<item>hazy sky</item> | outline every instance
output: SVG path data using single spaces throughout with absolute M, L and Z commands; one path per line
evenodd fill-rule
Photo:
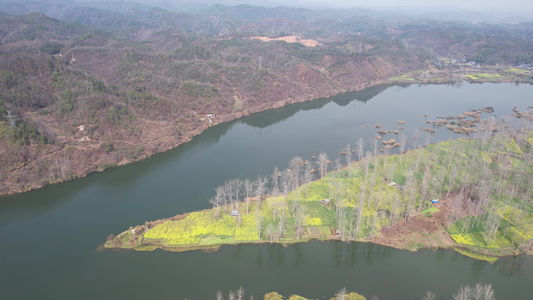
M 276 6 L 280 5 L 289 6 L 300 6 L 329 7 L 333 8 L 346 7 L 388 8 L 401 7 L 417 7 L 426 9 L 447 10 L 491 11 L 517 12 L 520 13 L 533 14 L 533 0 L 217 0 L 122 0 L 149 4 L 150 5 L 185 3 L 222 3 L 232 5 L 247 3 L 254 5 Z M 74 0 L 79 2 L 96 1 L 107 1 L 105 0 Z M 120 0 L 107 0 L 110 1 L 122 1 Z
M 348 6 L 373 7 L 414 6 L 425 8 L 437 7 L 441 8 L 445 7 L 453 9 L 460 9 L 481 11 L 490 10 L 500 10 L 533 13 L 533 0 L 330 0 L 326 1 L 322 0 L 296 0 L 301 3 L 330 3 L 337 6 Z

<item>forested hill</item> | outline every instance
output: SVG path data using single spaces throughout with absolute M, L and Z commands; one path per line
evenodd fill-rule
M 214 6 L 196 14 L 169 11 L 128 2 L 88 7 L 72 1 L 29 2 L 17 3 L 1 0 L 0 30 L 0 194 L 18 192 L 49 183 L 86 175 L 91 172 L 130 162 L 175 147 L 212 125 L 265 109 L 357 89 L 408 72 L 427 68 L 436 57 L 444 55 L 487 63 L 519 64 L 532 62 L 533 25 L 475 25 L 396 18 L 374 18 L 332 11 L 322 13 L 303 9 Z M 286 39 L 266 42 L 251 37 Z

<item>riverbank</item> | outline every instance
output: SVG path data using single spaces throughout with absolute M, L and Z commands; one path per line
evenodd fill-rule
M 423 248 L 463 248 L 462 253 L 477 253 L 488 256 L 489 261 L 492 257 L 528 252 L 533 236 L 533 215 L 529 212 L 532 204 L 529 200 L 527 179 L 531 177 L 531 132 L 501 133 L 486 140 L 466 139 L 446 141 L 400 155 L 367 157 L 316 180 L 306 183 L 291 191 L 246 198 L 241 202 L 215 206 L 213 209 L 190 213 L 133 227 L 115 237 L 110 236 L 104 247 L 143 250 L 161 249 L 174 251 L 201 250 L 213 251 L 226 244 L 272 243 L 290 244 L 316 240 L 366 241 L 413 251 Z M 302 161 L 302 169 L 314 161 Z M 283 180 L 285 171 L 273 177 Z M 480 201 L 480 195 L 491 196 Z M 509 192 L 516 196 L 509 200 Z M 516 182 L 517 176 L 525 180 Z M 435 205 L 433 199 L 439 199 Z
M 83 131 L 77 130 L 73 136 L 73 144 L 67 140 L 56 145 L 52 145 L 43 153 L 42 149 L 29 150 L 30 155 L 37 155 L 38 160 L 25 160 L 23 154 L 23 161 L 14 165 L 13 169 L 3 175 L 4 188 L 0 192 L 0 196 L 4 196 L 24 192 L 42 187 L 49 184 L 53 184 L 84 177 L 91 173 L 104 171 L 112 167 L 122 166 L 145 159 L 155 154 L 171 150 L 191 140 L 213 126 L 248 116 L 256 113 L 322 97 L 329 97 L 352 90 L 346 87 L 337 87 L 332 90 L 324 90 L 307 95 L 300 95 L 296 97 L 265 103 L 227 114 L 220 114 L 213 117 L 199 116 L 193 127 L 189 126 L 176 135 L 176 128 L 170 127 L 159 122 L 147 121 L 142 124 L 143 133 L 135 144 L 137 148 L 128 150 L 124 156 L 117 155 L 117 149 L 127 148 L 131 146 L 129 141 L 114 141 L 113 143 L 94 140 L 79 142 L 77 138 L 83 136 Z M 510 68 L 485 66 L 481 68 L 465 65 L 458 68 L 449 68 L 440 70 L 433 67 L 385 79 L 371 81 L 354 86 L 353 90 L 358 91 L 374 86 L 386 84 L 436 84 L 466 81 L 479 83 L 486 82 L 517 82 L 529 83 L 533 81 L 527 74 L 527 70 L 522 70 Z M 49 173 L 51 178 L 45 180 L 40 177 L 25 176 L 29 174 L 42 174 Z M 79 164 L 72 164 L 73 161 L 83 161 Z M 45 125 L 47 120 L 40 120 Z M 38 118 L 46 118 L 44 115 Z

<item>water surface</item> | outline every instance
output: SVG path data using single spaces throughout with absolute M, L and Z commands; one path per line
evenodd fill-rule
M 498 299 L 524 299 L 529 297 L 533 276 L 533 260 L 526 256 L 503 259 L 493 265 L 464 257 L 452 251 L 423 251 L 412 253 L 370 244 L 331 242 L 294 245 L 286 248 L 276 245 L 224 246 L 218 253 L 189 252 L 185 253 L 117 251 L 96 251 L 110 233 L 117 233 L 144 222 L 209 207 L 208 199 L 214 195 L 214 188 L 229 179 L 238 178 L 242 179 L 271 174 L 275 166 L 284 169 L 292 156 L 300 156 L 306 159 L 325 151 L 334 160 L 340 150 L 350 143 L 353 149 L 360 136 L 366 141 L 365 150 L 372 150 L 372 137 L 377 134 L 376 123 L 384 129 L 394 129 L 403 126 L 412 147 L 415 129 L 427 127 L 426 120 L 443 115 L 459 115 L 470 109 L 493 105 L 498 116 L 510 113 L 514 105 L 523 111 L 531 104 L 532 86 L 507 84 L 464 84 L 450 85 L 381 86 L 259 113 L 249 117 L 214 127 L 187 144 L 137 163 L 26 193 L 0 199 L 0 299 L 214 299 L 217 289 L 226 292 L 242 287 L 257 299 L 267 292 L 274 290 L 286 295 L 294 293 L 313 298 L 330 297 L 342 287 L 362 293 L 369 298 L 374 295 L 382 299 L 420 299 L 427 289 L 446 299 L 463 284 L 493 283 Z M 431 142 L 457 137 L 442 127 L 430 137 Z M 425 139 L 425 132 L 420 132 L 418 143 Z M 397 120 L 404 120 L 407 124 L 398 126 Z M 387 139 L 400 137 L 388 134 Z

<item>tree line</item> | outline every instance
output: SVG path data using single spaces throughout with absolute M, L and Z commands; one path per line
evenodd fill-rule
M 465 285 L 460 287 L 456 292 L 451 295 L 451 300 L 496 300 L 495 293 L 492 284 L 486 284 L 478 283 L 474 285 Z M 245 300 L 246 298 L 244 289 L 241 287 L 236 291 L 230 290 L 225 298 L 223 293 L 219 290 L 216 294 L 215 300 Z M 335 293 L 333 300 L 365 300 L 368 298 L 356 293 L 350 293 L 345 287 Z M 420 300 L 436 300 L 437 298 L 436 294 L 430 291 L 426 291 L 425 295 Z M 268 294 L 264 297 L 265 299 L 278 300 L 284 299 L 284 297 L 274 292 Z M 378 296 L 372 296 L 370 300 L 379 300 Z M 298 296 L 294 299 L 306 299 L 305 297 Z M 248 299 L 252 300 L 255 298 L 251 294 Z
M 410 217 L 429 207 L 432 199 L 445 198 L 450 209 L 447 228 L 455 224 L 462 233 L 479 227 L 488 241 L 495 239 L 498 231 L 516 247 L 521 247 L 529 241 L 517 238 L 518 230 L 507 230 L 512 227 L 521 227 L 525 236 L 529 235 L 528 218 L 524 218 L 530 205 L 530 188 L 533 184 L 533 176 L 527 166 L 532 164 L 531 147 L 524 135 L 531 126 L 530 122 L 522 122 L 519 129 L 505 128 L 504 123 L 491 120 L 481 127 L 474 139 L 457 142 L 429 144 L 430 132 L 422 148 L 397 157 L 379 155 L 377 139 L 373 142 L 374 151 L 364 151 L 364 141 L 359 138 L 356 148 L 352 150 L 349 144 L 343 149 L 338 158 L 333 161 L 323 152 L 307 161 L 296 155 L 291 159 L 287 168 L 282 170 L 276 167 L 270 176 L 259 176 L 254 180 L 232 179 L 215 189 L 215 196 L 209 200 L 217 218 L 223 213 L 236 215 L 240 229 L 242 209 L 249 213 L 254 204 L 258 222 L 259 241 L 263 233 L 269 236 L 271 241 L 278 241 L 287 225 L 294 224 L 299 239 L 306 214 L 306 203 L 315 181 L 328 187 L 322 196 L 326 207 L 335 212 L 334 225 L 340 238 L 347 241 L 376 234 L 383 228 L 394 225 L 400 218 L 408 222 Z M 263 200 L 269 197 L 277 197 L 271 204 L 273 221 L 263 226 L 260 211 Z M 512 211 L 505 218 L 502 208 L 511 207 Z M 521 167 L 514 160 L 519 157 L 526 164 Z M 350 164 L 354 156 L 359 162 L 354 165 Z M 287 214 L 295 220 L 287 223 Z M 419 137 L 415 135 L 415 145 Z

